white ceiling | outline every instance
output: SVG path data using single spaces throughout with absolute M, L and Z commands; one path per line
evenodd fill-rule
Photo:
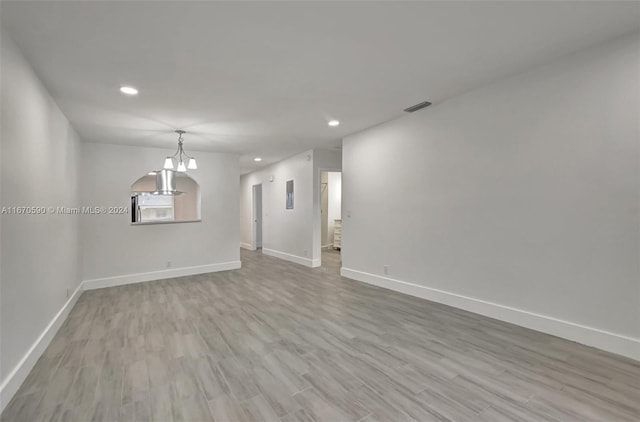
M 640 3 L 636 2 L 270 2 L 121 2 L 109 1 L 51 2 L 1 1 L 2 24 L 17 43 L 84 141 L 176 148 L 175 129 L 186 129 L 185 147 L 188 152 L 202 150 L 240 153 L 243 173 L 312 147 L 337 148 L 343 136 L 403 115 L 404 108 L 427 99 L 435 104 L 468 90 L 640 28 Z M 120 84 L 131 84 L 141 91 L 136 98 L 119 94 Z M 343 122 L 338 128 L 327 127 L 327 120 L 335 118 Z M 253 163 L 253 156 L 263 156 L 263 163 Z

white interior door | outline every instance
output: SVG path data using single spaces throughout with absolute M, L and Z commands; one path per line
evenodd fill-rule
M 254 236 L 253 235 L 254 244 L 253 246 L 255 249 L 262 248 L 262 185 L 253 185 L 253 214 Z

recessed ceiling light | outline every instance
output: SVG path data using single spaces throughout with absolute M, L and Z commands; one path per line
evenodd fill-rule
M 328 122 L 328 125 L 334 127 L 339 125 L 341 123 L 337 120 L 332 120 Z
M 259 162 L 263 160 L 262 159 L 261 157 L 255 157 L 254 160 L 255 162 Z
M 121 92 L 128 95 L 136 95 L 138 94 L 138 90 L 136 88 L 129 86 L 121 86 L 120 89 Z

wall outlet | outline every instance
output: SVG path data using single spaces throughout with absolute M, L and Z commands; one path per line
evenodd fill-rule
M 384 265 L 383 270 L 385 275 L 388 275 L 389 273 L 389 267 L 388 265 Z
M 308 254 L 308 252 L 309 251 L 305 250 L 304 249 L 303 254 L 306 258 Z
M 166 266 L 168 268 L 170 268 L 172 266 L 172 262 L 171 261 L 167 261 Z
M 66 298 L 68 299 L 70 295 L 70 290 L 68 287 L 66 290 Z

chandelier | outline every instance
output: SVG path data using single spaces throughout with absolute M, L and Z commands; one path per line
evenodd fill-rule
M 173 164 L 177 165 L 177 172 L 186 172 L 188 169 L 193 170 L 197 169 L 197 164 L 195 158 L 188 155 L 184 152 L 182 135 L 187 132 L 183 130 L 176 130 L 175 133 L 179 134 L 178 142 L 178 146 L 177 150 L 175 154 L 166 158 L 164 165 L 164 169 L 172 170 L 175 168 Z

